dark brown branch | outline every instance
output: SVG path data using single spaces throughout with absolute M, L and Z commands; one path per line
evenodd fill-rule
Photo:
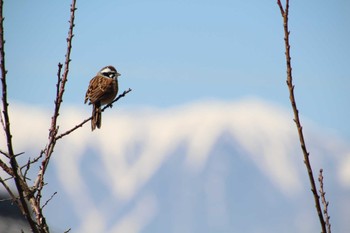
M 39 159 L 41 159 L 45 152 L 46 151 L 42 150 L 39 156 L 35 158 L 32 160 L 30 160 L 30 157 L 26 164 L 21 167 L 21 172 L 25 167 L 26 169 L 24 173 L 24 178 L 26 178 L 26 176 L 29 170 L 31 165 L 39 161 Z
M 28 186 L 25 181 L 21 175 L 17 161 L 14 152 L 12 142 L 12 137 L 10 127 L 10 120 L 8 108 L 7 93 L 7 87 L 6 76 L 7 72 L 5 66 L 5 51 L 4 46 L 5 42 L 4 37 L 4 29 L 3 24 L 4 20 L 3 13 L 3 0 L 0 0 L 0 55 L 1 63 L 0 67 L 1 71 L 2 94 L 3 114 L 3 120 L 2 118 L 5 133 L 6 137 L 7 147 L 8 153 L 7 153 L 10 158 L 10 163 L 13 173 L 15 184 L 19 194 L 21 204 L 19 205 L 23 215 L 27 220 L 33 232 L 38 233 L 36 225 L 34 221 L 31 217 L 31 214 L 27 204 L 24 196 L 30 193 Z
M 10 156 L 5 152 L 1 150 L 0 149 L 0 154 L 3 154 L 5 157 L 10 158 Z
M 9 175 L 13 177 L 14 175 L 12 168 L 11 168 L 8 166 L 7 166 L 5 162 L 3 162 L 0 158 L 0 167 Z
M 109 107 L 112 107 L 113 103 L 117 102 L 120 98 L 125 97 L 126 94 L 132 91 L 133 90 L 129 88 L 129 89 L 125 91 L 121 94 L 115 99 L 110 103 L 102 108 L 101 112 L 105 112 L 103 111 Z
M 81 127 L 86 123 L 92 119 L 92 117 L 89 117 L 79 124 L 73 127 L 72 129 L 68 130 L 65 132 L 61 134 L 56 137 L 56 141 L 62 138 L 67 135 L 68 135 L 77 129 Z
M 2 114 L 0 112 L 0 121 L 3 129 L 5 132 L 6 125 L 5 127 L 5 122 L 4 122 Z
M 62 138 L 67 135 L 68 135 L 77 129 L 81 127 L 86 123 L 88 122 L 93 118 L 91 117 L 88 118 L 84 120 L 79 124 L 75 126 L 71 129 L 61 134 L 56 137 L 56 141 Z M 126 90 L 115 99 L 109 104 L 103 107 L 101 111 L 102 112 L 104 112 L 105 109 L 109 107 L 112 107 L 112 104 L 119 100 L 119 99 L 123 97 L 128 93 L 132 91 L 130 88 L 127 90 Z
M 42 209 L 50 202 L 57 193 L 58 192 L 54 192 L 48 200 L 46 201 L 42 207 Z
M 328 207 L 329 203 L 330 202 L 326 201 L 326 196 L 325 198 L 326 192 L 324 191 L 323 176 L 323 169 L 320 169 L 318 181 L 319 181 L 320 185 L 319 194 L 320 192 L 321 199 L 323 206 L 323 212 L 327 229 L 327 233 L 331 233 L 331 225 L 329 219 L 330 221 L 330 217 L 328 213 Z
M 21 208 L 21 204 L 22 203 L 18 202 L 18 198 L 16 198 L 16 197 L 8 186 L 5 182 L 5 180 L 3 180 L 0 176 L 0 182 L 6 190 L 10 196 L 12 198 L 8 199 L 5 200 L 12 200 L 13 202 L 17 202 L 17 205 L 18 203 L 20 208 Z
M 13 176 L 10 176 L 2 180 L 5 181 L 6 183 L 6 181 L 14 179 Z
M 285 12 L 281 3 L 280 0 L 277 0 L 277 3 L 280 9 L 281 13 L 282 16 L 283 14 L 284 16 Z
M 72 40 L 74 36 L 73 32 L 75 15 L 76 7 L 76 0 L 72 0 L 70 11 L 70 15 L 68 35 L 67 40 L 67 49 L 65 57 L 64 72 L 61 79 L 60 76 L 62 68 L 62 64 L 58 63 L 58 69 L 57 76 L 58 78 L 56 88 L 56 94 L 54 111 L 53 115 L 51 119 L 51 125 L 49 131 L 49 139 L 48 143 L 46 147 L 43 151 L 45 155 L 40 167 L 36 180 L 34 184 L 34 189 L 36 192 L 36 197 L 29 200 L 35 213 L 37 222 L 40 227 L 40 230 L 44 232 L 50 232 L 44 216 L 42 213 L 42 208 L 40 204 L 41 198 L 42 197 L 41 192 L 43 188 L 44 184 L 44 175 L 48 166 L 50 159 L 55 147 L 56 143 L 56 136 L 58 131 L 58 127 L 57 122 L 61 105 L 63 101 L 63 96 L 65 89 L 66 82 L 68 81 L 69 66 L 71 61 L 70 57 L 72 45 Z M 40 155 L 38 158 L 42 157 Z M 27 164 L 30 165 L 30 163 Z
M 32 164 L 30 159 L 29 157 L 27 164 L 26 165 L 21 167 L 21 172 L 24 167 L 26 168 L 26 169 L 23 176 L 26 180 L 27 178 L 27 174 L 30 168 L 31 163 Z
M 20 200 L 18 198 L 17 199 L 15 195 L 8 186 L 4 180 L 0 177 L 0 182 L 6 190 L 10 197 L 10 199 L 11 201 L 16 203 L 22 213 L 25 211 Z M 3 201 L 2 199 L 1 201 Z
M 20 152 L 20 153 L 13 155 L 16 157 L 17 157 L 25 153 L 26 152 Z
M 62 80 L 61 75 L 61 71 L 63 66 L 60 62 L 58 65 L 57 79 L 56 90 L 56 98 L 55 105 L 57 105 L 56 102 L 59 97 L 60 93 L 60 87 Z
M 75 6 L 76 2 L 77 1 L 73 0 L 71 6 L 71 10 L 70 8 L 71 13 L 69 23 L 70 23 L 68 35 L 67 40 L 67 51 L 65 57 L 66 57 L 64 71 L 61 79 L 60 76 L 61 70 L 63 65 L 59 63 L 57 77 L 58 75 L 57 90 L 55 104 L 54 113 L 52 117 L 51 126 L 49 132 L 49 142 L 44 151 L 45 153 L 45 159 L 43 160 L 41 168 L 36 182 L 35 183 L 35 187 L 39 188 L 39 186 L 43 185 L 43 177 L 54 149 L 56 142 L 56 137 L 58 130 L 57 121 L 59 114 L 60 107 L 63 100 L 63 96 L 67 79 L 68 81 L 69 65 L 71 60 L 70 57 L 72 45 L 73 33 L 75 14 L 76 7 Z
M 326 229 L 325 222 L 323 218 L 321 207 L 318 192 L 317 194 L 316 186 L 309 157 L 309 153 L 306 147 L 305 141 L 302 129 L 301 120 L 300 122 L 299 114 L 296 103 L 294 92 L 294 88 L 292 76 L 292 71 L 290 51 L 289 35 L 290 33 L 288 27 L 289 2 L 289 0 L 286 0 L 286 4 L 284 10 L 280 0 L 277 0 L 277 3 L 280 9 L 283 20 L 284 31 L 285 49 L 286 62 L 287 70 L 287 81 L 286 81 L 289 91 L 290 96 L 289 96 L 293 111 L 294 115 L 294 121 L 296 125 L 299 137 L 301 147 L 304 157 L 304 162 L 306 166 L 313 195 L 316 209 L 322 229 L 322 233 L 326 233 Z

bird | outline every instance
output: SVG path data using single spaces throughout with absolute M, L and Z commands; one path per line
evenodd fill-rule
M 89 100 L 89 105 L 91 104 L 93 105 L 92 112 L 91 129 L 92 131 L 96 129 L 101 127 L 101 106 L 108 104 L 112 102 L 116 96 L 118 92 L 118 77 L 121 75 L 117 71 L 113 66 L 109 65 L 104 67 L 90 80 L 88 88 L 85 97 L 85 105 Z

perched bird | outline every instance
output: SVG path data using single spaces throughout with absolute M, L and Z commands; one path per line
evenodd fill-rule
M 91 79 L 85 98 L 85 105 L 89 99 L 90 102 L 88 103 L 93 105 L 91 125 L 92 132 L 96 127 L 101 128 L 101 106 L 108 104 L 112 102 L 116 96 L 118 92 L 118 82 L 117 78 L 121 75 L 117 71 L 113 66 L 106 66 L 99 71 L 95 77 Z

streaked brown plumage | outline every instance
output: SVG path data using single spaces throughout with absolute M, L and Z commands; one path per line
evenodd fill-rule
M 116 96 L 118 92 L 118 81 L 117 79 L 120 75 L 117 71 L 113 66 L 106 66 L 100 70 L 94 78 L 90 81 L 88 89 L 86 93 L 85 100 L 85 105 L 89 99 L 90 102 L 88 103 L 93 105 L 91 125 L 92 132 L 96 127 L 99 128 L 101 127 L 101 106 L 108 104 L 112 102 Z

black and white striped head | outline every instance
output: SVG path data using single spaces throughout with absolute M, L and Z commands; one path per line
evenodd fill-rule
M 103 68 L 98 72 L 98 74 L 103 76 L 109 78 L 115 79 L 119 77 L 117 76 L 121 76 L 120 75 L 117 71 L 113 66 L 107 66 Z

